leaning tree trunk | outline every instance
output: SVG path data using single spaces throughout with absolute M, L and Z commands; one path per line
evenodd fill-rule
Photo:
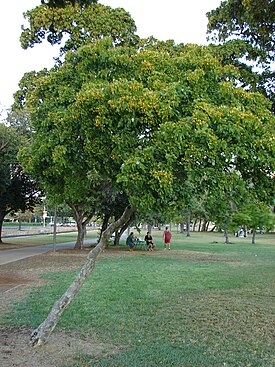
M 216 225 L 214 225 L 210 231 L 210 232 L 214 232 L 214 231 L 216 227 Z
M 57 324 L 64 311 L 69 305 L 75 296 L 81 288 L 84 282 L 87 277 L 92 271 L 94 269 L 97 256 L 103 251 L 106 246 L 107 242 L 110 237 L 117 229 L 121 228 L 126 221 L 128 221 L 131 216 L 135 211 L 135 207 L 128 206 L 125 210 L 123 214 L 117 221 L 113 223 L 103 232 L 100 240 L 96 247 L 90 251 L 88 255 L 85 263 L 82 267 L 79 273 L 74 280 L 67 290 L 55 304 L 47 317 L 31 334 L 30 342 L 32 346 L 41 345 L 45 343 Z

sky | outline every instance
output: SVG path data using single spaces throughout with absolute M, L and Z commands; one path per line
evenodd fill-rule
M 114 7 L 122 7 L 130 13 L 136 24 L 137 28 L 137 34 L 141 37 L 147 37 L 152 35 L 158 39 L 162 40 L 173 39 L 177 43 L 189 43 L 206 44 L 206 34 L 207 20 L 206 13 L 220 5 L 221 0 L 120 0 L 99 0 L 100 3 Z M 0 15 L 1 54 L 0 61 L 0 107 L 2 111 L 9 108 L 13 101 L 13 94 L 18 90 L 18 84 L 24 73 L 35 70 L 38 71 L 45 67 L 49 68 L 54 65 L 53 57 L 58 56 L 58 46 L 49 46 L 46 42 L 35 46 L 31 49 L 25 50 L 21 48 L 19 39 L 21 31 L 21 25 L 26 24 L 22 13 L 31 9 L 40 4 L 40 0 L 16 0 L 4 1 L 2 0 L 0 4 Z

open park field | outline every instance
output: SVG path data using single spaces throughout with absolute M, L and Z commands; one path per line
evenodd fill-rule
M 82 265 L 89 249 L 80 251 L 62 250 L 41 255 L 0 266 L 0 340 L 0 367 L 22 366 L 27 367 L 138 367 L 270 367 L 274 366 L 274 311 L 275 235 L 257 235 L 255 244 L 251 245 L 251 238 L 231 238 L 231 244 L 225 245 L 223 235 L 219 233 L 191 233 L 191 237 L 173 232 L 171 251 L 163 250 L 162 231 L 152 231 L 157 246 L 155 251 L 136 250 L 129 252 L 122 241 L 119 247 L 110 246 L 99 257 L 95 269 L 62 317 L 46 346 L 31 348 L 28 341 L 32 329 L 36 328 L 46 317 L 53 304 L 65 291 Z M 30 245 L 34 239 L 37 245 L 43 243 L 47 236 L 40 236 L 26 239 L 10 238 L 5 241 L 20 246 Z M 66 241 L 73 240 L 75 234 L 67 233 Z

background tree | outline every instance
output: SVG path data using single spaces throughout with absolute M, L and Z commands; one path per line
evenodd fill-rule
M 221 2 L 221 5 L 207 14 L 209 22 L 208 25 L 208 31 L 212 39 L 224 42 L 236 38 L 244 40 L 246 47 L 246 52 L 249 60 L 258 60 L 261 62 L 266 63 L 274 61 L 275 25 L 274 15 L 275 13 L 275 3 L 271 0 L 227 0 Z
M 216 52 L 223 58 L 224 62 L 234 63 L 241 70 L 241 78 L 238 82 L 242 84 L 246 84 L 248 88 L 254 88 L 263 93 L 273 101 L 273 111 L 275 111 L 274 67 L 275 31 L 275 22 L 274 18 L 275 8 L 275 3 L 271 0 L 228 0 L 222 2 L 220 6 L 207 14 L 208 18 L 208 28 L 209 38 L 216 43 L 222 43 L 222 45 L 218 46 Z M 254 74 L 251 71 L 256 62 L 259 68 L 254 68 Z
M 27 210 L 32 210 L 38 202 L 39 203 L 41 196 L 41 190 L 37 186 L 33 180 L 24 173 L 17 159 L 17 154 L 20 143 L 20 139 L 14 128 L 8 127 L 1 123 L 0 126 L 0 243 L 2 243 L 2 227 L 5 216 L 13 213 L 19 210 L 23 212 Z
M 269 230 L 274 228 L 274 219 L 275 217 L 271 210 L 268 206 L 263 203 L 259 202 L 248 202 L 234 214 L 232 219 L 234 224 L 240 226 L 245 227 L 248 229 L 252 230 L 252 243 L 254 245 L 257 231 Z

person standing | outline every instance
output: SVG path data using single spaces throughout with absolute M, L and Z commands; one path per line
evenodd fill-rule
M 165 250 L 167 245 L 169 250 L 170 250 L 170 244 L 172 235 L 167 226 L 163 234 L 164 242 L 164 248 Z

